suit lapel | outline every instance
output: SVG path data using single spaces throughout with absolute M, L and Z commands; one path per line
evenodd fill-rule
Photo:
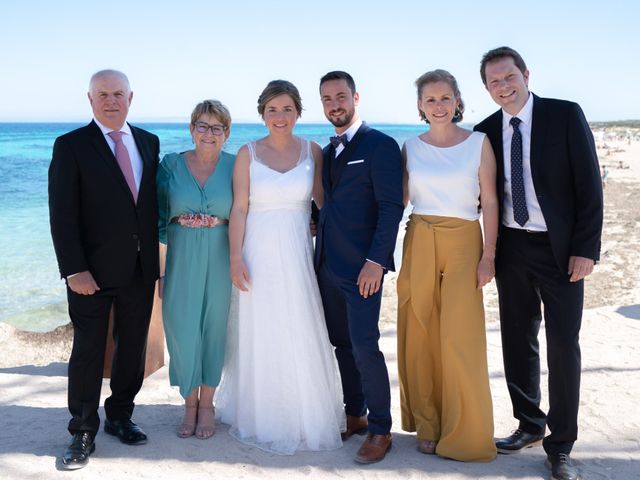
M 532 93 L 534 99 L 532 116 L 531 137 L 530 157 L 531 171 L 534 186 L 539 185 L 538 178 L 538 171 L 544 168 L 544 160 L 543 151 L 547 128 L 547 123 L 544 101 Z
M 332 184 L 331 179 L 331 166 L 334 161 L 335 157 L 335 150 L 331 144 L 328 145 L 323 148 L 323 173 L 322 178 L 323 184 L 323 188 L 325 192 L 330 192 Z
M 503 134 L 503 114 L 501 108 L 486 119 L 480 126 L 479 131 L 483 131 L 487 136 L 491 144 L 496 160 L 496 189 L 498 197 L 501 219 L 504 191 L 504 184 L 505 180 L 504 173 L 504 157 Z
M 113 176 L 116 181 L 127 193 L 133 203 L 133 197 L 123 174 L 112 151 L 111 150 L 102 132 L 96 123 L 93 121 L 89 124 L 90 130 L 91 142 L 99 154 L 99 156 Z
M 149 150 L 150 146 L 148 142 L 144 142 L 137 128 L 129 125 L 136 145 L 140 154 L 143 165 L 143 169 L 138 194 L 138 201 L 142 197 L 143 191 L 147 182 L 149 175 L 151 175 L 153 171 L 152 167 L 153 157 Z
M 497 178 L 500 184 L 499 195 L 502 196 L 502 192 L 504 188 L 504 183 L 505 179 L 504 174 L 504 157 L 503 134 L 503 117 L 502 110 L 495 113 L 492 123 L 490 126 L 489 138 L 494 140 L 492 145 L 496 158 Z
M 333 182 L 332 183 L 332 190 L 334 190 L 339 182 L 347 162 L 355 151 L 358 145 L 370 128 L 363 122 L 359 129 L 341 153 L 335 160 L 331 174 Z

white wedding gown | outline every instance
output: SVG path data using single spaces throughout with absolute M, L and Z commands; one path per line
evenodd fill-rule
M 272 170 L 255 156 L 255 144 L 250 144 L 250 195 L 243 249 L 244 260 L 249 271 L 250 283 L 248 292 L 234 291 L 229 321 L 227 346 L 223 378 L 216 397 L 216 409 L 223 423 L 230 424 L 230 433 L 240 441 L 277 454 L 290 454 L 302 450 L 328 450 L 342 446 L 340 435 L 345 425 L 342 394 L 336 362 L 328 336 L 313 263 L 313 246 L 309 229 L 311 196 L 315 164 L 310 151 L 309 142 L 302 140 L 300 160 L 295 167 L 284 173 Z

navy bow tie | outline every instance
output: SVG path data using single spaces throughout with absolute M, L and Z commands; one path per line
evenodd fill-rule
M 346 147 L 348 143 L 348 139 L 346 134 L 341 134 L 343 135 L 339 135 L 330 137 L 330 142 L 333 147 L 336 148 L 341 144 L 345 146 Z

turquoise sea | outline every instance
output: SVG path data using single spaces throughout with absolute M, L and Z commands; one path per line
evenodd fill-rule
M 0 321 L 11 324 L 21 329 L 35 331 L 47 331 L 68 322 L 65 287 L 64 282 L 60 280 L 49 231 L 47 187 L 47 172 L 51 157 L 52 146 L 56 137 L 82 125 L 78 123 L 0 123 Z M 167 153 L 191 149 L 191 140 L 187 124 L 135 124 L 158 135 L 161 141 L 161 156 Z M 234 124 L 225 149 L 234 154 L 243 144 L 266 135 L 266 128 L 260 124 Z M 297 124 L 295 134 L 325 145 L 333 131 L 329 124 Z M 408 138 L 424 131 L 426 127 L 419 125 L 371 125 L 395 138 L 400 145 Z

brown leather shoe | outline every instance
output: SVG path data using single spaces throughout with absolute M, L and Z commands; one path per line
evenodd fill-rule
M 369 434 L 358 451 L 354 461 L 359 463 L 366 464 L 374 463 L 382 460 L 390 449 L 392 445 L 392 439 L 391 434 L 382 435 L 380 434 L 375 435 L 373 434 Z
M 368 422 L 366 416 L 356 416 L 346 415 L 346 430 L 341 433 L 342 440 L 345 441 L 349 438 L 355 434 L 359 435 L 363 435 L 367 433 L 368 427 Z

